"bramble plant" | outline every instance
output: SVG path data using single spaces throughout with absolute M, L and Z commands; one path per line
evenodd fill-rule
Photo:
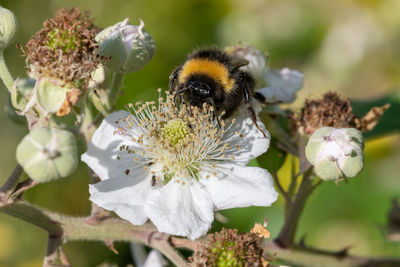
M 120 94 L 125 74 L 138 71 L 152 59 L 156 49 L 156 44 L 151 34 L 145 31 L 143 20 L 138 27 L 130 24 L 128 19 L 101 30 L 95 25 L 88 12 L 82 12 L 77 8 L 58 10 L 22 49 L 28 66 L 28 77 L 14 79 L 6 65 L 3 52 L 14 40 L 18 26 L 17 19 L 11 11 L 0 6 L 0 76 L 10 94 L 13 108 L 18 115 L 25 118 L 29 131 L 16 148 L 17 165 L 0 190 L 0 211 L 42 228 L 48 233 L 48 247 L 42 266 L 71 266 L 62 248 L 66 242 L 85 240 L 105 242 L 114 252 L 113 242 L 120 241 L 136 243 L 131 247 L 139 249 L 138 244 L 153 248 L 143 266 L 166 265 L 165 257 L 176 266 L 275 266 L 282 263 L 298 266 L 400 266 L 400 259 L 362 257 L 350 255 L 346 249 L 339 251 L 326 251 L 296 242 L 296 229 L 307 199 L 320 184 L 334 181 L 341 184 L 361 173 L 364 163 L 364 139 L 373 136 L 373 130 L 390 105 L 376 106 L 368 102 L 370 110 L 362 118 L 353 111 L 351 100 L 329 91 L 320 99 L 307 99 L 299 113 L 282 106 L 296 100 L 296 92 L 303 87 L 303 73 L 288 68 L 273 69 L 268 66 L 267 57 L 253 46 L 241 44 L 224 48 L 228 54 L 249 62 L 240 68 L 251 74 L 255 80 L 253 107 L 257 114 L 257 123 L 266 135 L 251 120 L 244 105 L 228 118 L 215 112 L 214 107 L 206 103 L 199 107 L 189 105 L 171 93 L 158 90 L 160 96 L 154 101 L 143 101 L 127 105 L 125 110 L 115 111 L 115 104 Z M 92 212 L 86 217 L 73 217 L 49 211 L 23 200 L 23 193 L 38 184 L 69 177 L 77 168 L 79 160 L 87 164 L 91 178 L 89 189 Z M 254 221 L 254 228 L 248 233 L 238 233 L 238 229 L 224 229 L 220 232 L 207 234 L 219 210 L 253 206 L 270 206 L 277 200 L 279 191 L 285 202 L 285 222 L 275 240 L 270 240 L 266 222 L 262 225 Z M 277 172 L 283 166 L 283 159 L 290 154 L 301 163 L 297 170 L 294 165 L 287 190 Z M 390 215 L 390 229 L 400 232 L 400 210 L 396 201 Z M 86 143 L 85 153 L 78 155 L 77 144 Z M 189 249 L 193 255 L 185 257 L 180 253 L 180 249 Z M 258 163 L 257 167 L 247 165 L 255 158 Z M 74 118 L 73 124 L 66 120 L 67 115 Z M 23 173 L 29 177 L 25 180 L 19 180 Z M 275 219 L 265 214 L 271 222 Z

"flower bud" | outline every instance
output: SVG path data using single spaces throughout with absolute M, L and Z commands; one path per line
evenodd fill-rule
M 38 182 L 45 182 L 68 176 L 74 172 L 78 164 L 77 152 L 75 139 L 73 134 L 67 131 L 54 128 L 35 128 L 27 135 L 22 140 L 17 147 L 16 156 L 18 163 L 22 166 L 29 177 Z
M 341 128 L 323 127 L 315 131 L 311 136 L 305 148 L 305 153 L 308 160 L 314 167 L 317 175 L 324 180 L 333 180 L 345 177 L 347 178 L 356 176 L 362 170 L 364 157 L 363 153 L 364 143 L 363 137 L 360 131 L 354 128 Z
M 17 31 L 18 26 L 18 22 L 16 17 L 15 16 L 11 11 L 0 6 L 0 50 L 2 50 L 9 46 L 14 39 Z
M 104 65 L 114 72 L 123 73 L 135 72 L 142 68 L 145 64 L 149 62 L 153 56 L 156 48 L 154 40 L 150 34 L 143 30 L 144 24 L 142 20 L 140 25 L 136 26 L 129 24 L 129 18 L 125 19 L 125 20 L 105 29 L 96 35 L 96 41 L 100 44 L 99 51 L 99 55 L 105 58 Z

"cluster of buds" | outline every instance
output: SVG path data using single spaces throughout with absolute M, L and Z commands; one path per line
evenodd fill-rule
M 98 28 L 93 24 L 88 12 L 82 12 L 77 8 L 57 10 L 52 18 L 45 21 L 42 28 L 29 40 L 23 49 L 28 67 L 29 78 L 17 79 L 12 85 L 12 78 L 9 86 L 11 94 L 12 104 L 18 114 L 26 117 L 31 132 L 22 140 L 18 146 L 16 154 L 18 162 L 32 179 L 38 182 L 44 182 L 68 176 L 76 169 L 78 162 L 75 138 L 73 134 L 62 129 L 64 124 L 57 124 L 55 116 L 60 117 L 67 115 L 73 110 L 78 119 L 83 118 L 85 108 L 74 108 L 78 103 L 81 97 L 99 86 L 106 79 L 102 62 L 107 70 L 116 73 L 125 73 L 137 71 L 150 61 L 155 52 L 155 43 L 151 35 L 144 31 L 144 22 L 137 26 L 130 25 L 127 19 L 100 32 Z M 15 38 L 17 27 L 17 20 L 12 12 L 0 6 L 0 50 L 6 48 Z M 103 103 L 93 102 L 96 108 L 106 103 L 109 92 L 105 89 Z M 50 125 L 60 127 L 54 129 Z

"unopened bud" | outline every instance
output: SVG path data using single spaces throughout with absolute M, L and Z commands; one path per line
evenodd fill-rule
M 17 19 L 13 13 L 11 11 L 0 6 L 0 50 L 2 50 L 9 46 L 14 39 L 18 28 L 18 23 Z
M 142 20 L 140 25 L 136 26 L 129 24 L 129 18 L 125 19 L 125 20 L 103 30 L 96 37 L 96 41 L 100 44 L 99 51 L 99 55 L 105 59 L 103 63 L 107 67 L 112 71 L 120 73 L 128 73 L 137 71 L 150 61 L 154 54 L 156 48 L 154 40 L 150 34 L 143 30 L 144 24 Z
M 75 170 L 78 164 L 77 152 L 75 138 L 73 134 L 67 131 L 54 128 L 36 128 L 26 135 L 17 147 L 16 154 L 17 161 L 23 168 L 30 178 L 38 182 L 46 182 L 71 175 Z
M 347 178 L 356 176 L 363 169 L 364 154 L 363 156 L 364 140 L 360 131 L 354 128 L 341 128 L 323 127 L 315 131 L 311 136 L 305 149 L 305 153 L 308 160 L 314 167 L 317 175 L 324 180 L 333 180 L 345 177 Z

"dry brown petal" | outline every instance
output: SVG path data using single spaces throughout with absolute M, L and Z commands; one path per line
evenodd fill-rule
M 389 109 L 391 105 L 388 103 L 383 106 L 379 107 L 373 107 L 365 116 L 360 119 L 360 131 L 363 132 L 371 131 L 377 124 L 384 113 L 385 111 Z
M 263 225 L 259 223 L 255 223 L 254 227 L 252 228 L 250 232 L 255 234 L 262 238 L 268 238 L 270 237 L 270 233 Z
M 58 111 L 57 111 L 56 115 L 62 117 L 60 116 L 64 116 L 70 113 L 71 107 L 75 105 L 79 100 L 82 93 L 82 91 L 78 89 L 72 89 L 72 90 L 67 92 L 66 95 L 66 97 L 62 105 Z
M 263 258 L 261 258 L 262 263 L 262 267 L 268 267 L 269 266 L 269 262 Z
M 309 135 L 319 128 L 324 127 L 347 128 L 357 128 L 358 118 L 353 112 L 349 99 L 340 97 L 336 92 L 328 92 L 323 95 L 322 99 L 307 99 L 300 113 L 291 117 L 296 127 L 299 131 Z

